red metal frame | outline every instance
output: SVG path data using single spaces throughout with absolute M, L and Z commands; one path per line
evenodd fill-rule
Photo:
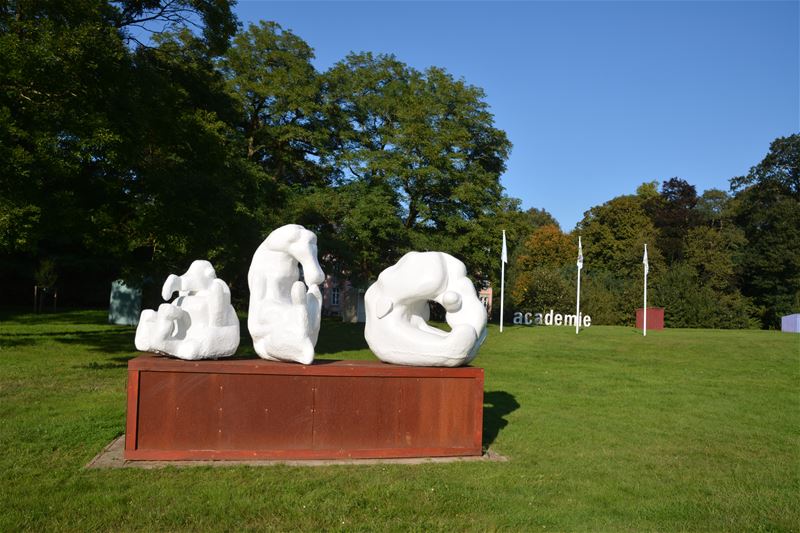
M 128 414 L 126 425 L 125 456 L 126 460 L 210 460 L 392 458 L 481 455 L 482 446 L 484 370 L 476 367 L 447 368 L 394 366 L 375 361 L 318 361 L 308 366 L 255 359 L 187 361 L 147 354 L 129 361 Z M 254 447 L 252 443 L 271 443 Z

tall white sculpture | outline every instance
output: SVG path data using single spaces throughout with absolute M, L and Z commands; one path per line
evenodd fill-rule
M 233 355 L 238 347 L 240 339 L 239 321 L 230 302 L 230 291 L 226 283 L 217 277 L 212 264 L 204 260 L 195 260 L 183 276 L 169 275 L 162 288 L 162 298 L 167 301 L 176 290 L 180 294 L 173 303 L 163 303 L 157 311 L 149 309 L 142 311 L 135 338 L 135 345 L 138 350 L 170 355 L 189 360 L 223 357 Z
M 466 273 L 466 268 L 461 261 L 443 252 L 410 252 L 402 257 L 396 264 L 384 270 L 365 294 L 366 318 L 365 337 L 371 350 L 384 362 L 402 365 L 455 367 L 467 364 L 475 357 L 486 336 L 487 313 Z M 446 319 L 451 328 L 449 333 L 426 324 L 429 317 L 429 299 L 439 303 L 446 309 Z
M 325 276 L 317 260 L 317 240 L 315 234 L 299 225 L 292 224 L 283 226 L 273 231 L 255 252 L 248 275 L 250 294 L 248 325 L 256 353 L 263 359 L 312 364 L 320 326 L 322 296 L 318 285 L 324 280 Z M 299 280 L 298 264 L 302 266 L 305 284 Z

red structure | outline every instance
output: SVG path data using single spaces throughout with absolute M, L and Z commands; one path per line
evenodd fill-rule
M 312 366 L 272 362 L 260 359 L 187 361 L 147 354 L 128 361 L 128 400 L 125 447 L 125 460 L 304 459 L 374 458 L 481 455 L 482 451 L 483 393 L 484 369 L 471 367 L 451 368 L 403 367 L 372 361 L 316 361 Z
M 664 308 L 647 308 L 647 330 L 664 330 Z M 643 329 L 643 308 L 636 308 L 636 328 Z

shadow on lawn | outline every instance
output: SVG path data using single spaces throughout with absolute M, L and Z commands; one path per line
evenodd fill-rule
M 59 343 L 70 345 L 80 345 L 87 346 L 89 350 L 111 354 L 123 352 L 135 352 L 134 342 L 134 330 L 130 328 L 114 328 L 94 331 L 80 331 L 70 330 L 28 333 L 14 333 L 6 334 L 0 333 L 0 347 L 6 348 L 26 346 L 33 346 L 45 339 Z
M 492 391 L 484 393 L 483 430 L 483 447 L 488 448 L 495 440 L 499 434 L 500 430 L 504 428 L 508 425 L 508 421 L 502 418 L 520 407 L 514 396 L 504 391 Z
M 132 355 L 128 356 L 112 357 L 105 362 L 100 363 L 98 362 L 91 362 L 87 364 L 73 366 L 73 368 L 92 370 L 103 370 L 110 369 L 127 368 L 129 360 L 133 359 L 137 355 Z
M 124 352 L 135 353 L 135 349 L 134 342 L 135 330 L 128 328 L 114 329 L 98 331 L 72 333 L 67 337 L 57 340 L 66 344 L 85 345 L 91 350 L 106 353 L 117 353 Z
M 88 310 L 60 309 L 56 311 L 47 308 L 39 313 L 32 313 L 28 308 L 8 307 L 0 307 L 0 323 L 6 323 L 10 325 L 19 325 L 30 326 L 59 324 L 64 325 L 85 325 L 89 324 L 96 325 L 104 325 L 108 324 L 108 312 L 104 310 Z

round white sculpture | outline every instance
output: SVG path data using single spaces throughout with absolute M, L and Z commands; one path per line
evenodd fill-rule
M 486 336 L 487 313 L 471 282 L 466 276 L 466 268 L 461 261 L 443 252 L 409 252 L 394 265 L 384 270 L 365 294 L 366 319 L 365 337 L 370 348 L 381 361 L 398 365 L 455 367 L 467 364 L 474 359 Z M 426 324 L 429 317 L 429 299 L 440 303 L 446 311 L 446 321 L 452 329 L 449 333 Z
M 233 355 L 237 350 L 240 339 L 239 321 L 230 302 L 230 291 L 226 283 L 217 277 L 212 264 L 204 260 L 195 260 L 183 276 L 169 275 L 162 288 L 162 298 L 167 301 L 176 290 L 180 294 L 173 302 L 161 304 L 157 312 L 150 309 L 142 311 L 135 337 L 135 345 L 138 350 L 155 352 L 189 360 L 216 358 Z
M 315 234 L 299 225 L 293 224 L 283 226 L 273 231 L 255 252 L 248 274 L 250 297 L 248 325 L 256 353 L 263 359 L 309 364 L 313 362 L 320 325 L 322 296 L 318 285 L 326 278 L 317 260 L 317 240 Z M 298 264 L 302 266 L 305 284 L 299 280 Z

